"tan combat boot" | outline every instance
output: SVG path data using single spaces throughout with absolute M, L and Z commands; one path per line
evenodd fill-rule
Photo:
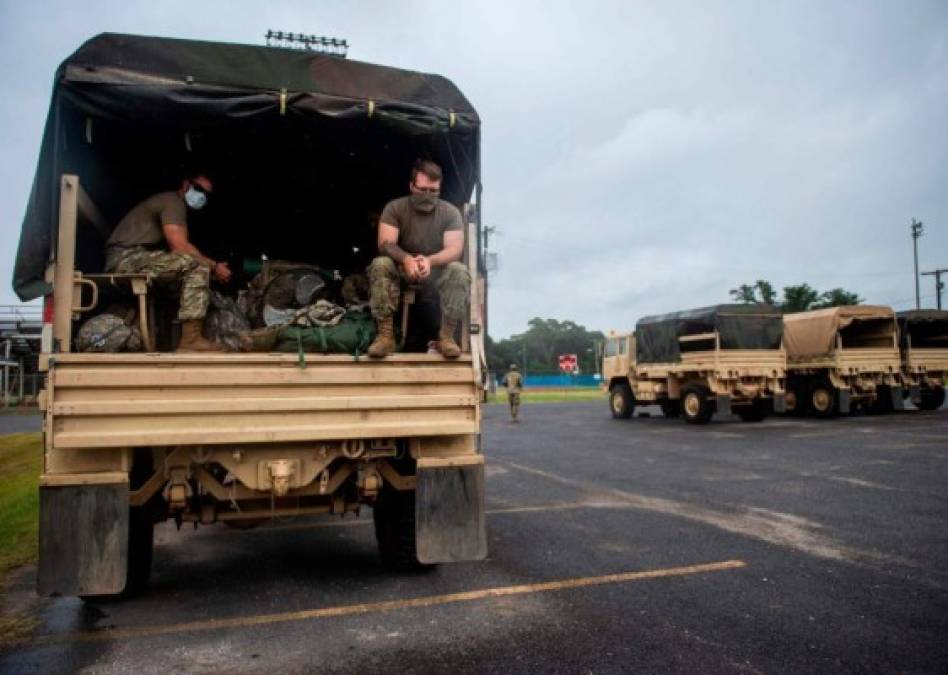
M 176 351 L 179 352 L 218 352 L 223 351 L 223 347 L 218 343 L 205 339 L 202 334 L 203 321 L 200 319 L 183 321 L 181 325 L 181 338 Z
M 451 359 L 458 358 L 461 352 L 460 348 L 455 341 L 454 338 L 458 324 L 458 320 L 449 319 L 442 314 L 441 328 L 439 334 L 438 349 L 444 357 Z
M 367 352 L 370 357 L 377 358 L 384 358 L 395 350 L 394 328 L 393 323 L 393 316 L 376 319 L 377 334 L 375 339 L 369 347 Z

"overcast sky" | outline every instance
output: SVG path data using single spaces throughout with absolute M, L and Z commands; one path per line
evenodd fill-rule
M 0 304 L 17 302 L 10 285 L 15 249 L 33 175 L 55 67 L 86 38 L 108 31 L 261 44 L 268 28 L 348 38 L 350 58 L 442 74 L 453 80 L 478 109 L 483 121 L 484 222 L 497 228 L 490 247 L 500 254 L 500 269 L 492 276 L 490 322 L 494 338 L 520 332 L 532 316 L 572 319 L 596 330 L 631 327 L 639 316 L 727 301 L 729 288 L 764 277 L 779 287 L 806 281 L 821 290 L 837 286 L 856 291 L 868 301 L 906 309 L 914 304 L 910 218 L 924 220 L 927 232 L 920 242 L 920 268 L 948 267 L 948 2 L 572 2 L 447 3 L 443 2 L 211 2 L 0 2 L 0 80 L 5 102 L 0 108 L 0 238 Z M 933 279 L 922 277 L 923 305 L 935 306 Z

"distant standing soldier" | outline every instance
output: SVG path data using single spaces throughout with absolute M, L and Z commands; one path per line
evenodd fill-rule
M 187 210 L 201 210 L 213 188 L 210 179 L 200 174 L 184 180 L 178 190 L 156 194 L 135 206 L 120 222 L 106 242 L 105 271 L 122 274 L 141 273 L 150 275 L 158 284 L 180 289 L 180 304 L 178 317 L 182 322 L 182 336 L 177 351 L 220 351 L 223 347 L 202 337 L 203 322 L 209 303 L 209 285 L 211 277 L 225 283 L 231 278 L 231 271 L 226 262 L 217 262 L 205 256 L 188 239 Z
M 509 372 L 506 375 L 506 385 L 508 400 L 512 422 L 518 422 L 518 415 L 520 403 L 520 397 L 522 390 L 522 375 L 518 372 L 518 368 L 516 364 L 511 364 Z
M 454 205 L 440 198 L 442 175 L 440 167 L 433 162 L 418 159 L 413 166 L 409 186 L 409 195 L 390 201 L 384 208 L 379 221 L 377 239 L 379 255 L 370 264 L 367 271 L 370 288 L 370 306 L 377 325 L 377 337 L 367 350 L 370 357 L 383 358 L 395 350 L 393 315 L 398 307 L 403 283 L 433 285 L 439 295 L 442 313 L 437 350 L 446 358 L 457 358 L 461 351 L 454 338 L 458 325 L 464 318 L 470 292 L 471 278 L 467 269 L 460 261 L 464 245 L 464 234 L 461 214 Z

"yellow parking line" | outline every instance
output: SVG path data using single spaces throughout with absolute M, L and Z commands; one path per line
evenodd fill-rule
M 250 627 L 270 624 L 376 613 L 412 608 L 420 608 L 495 598 L 623 583 L 738 569 L 745 567 L 746 563 L 739 559 L 719 562 L 669 568 L 640 571 L 491 588 L 407 599 L 348 605 L 292 612 L 178 623 L 161 626 L 132 627 L 60 635 L 47 635 L 34 638 L 33 643 L 94 642 Z

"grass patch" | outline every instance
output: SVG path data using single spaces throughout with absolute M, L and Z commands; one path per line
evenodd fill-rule
M 521 403 L 544 403 L 605 400 L 605 393 L 597 388 L 576 388 L 558 389 L 543 389 L 525 390 L 521 395 Z M 507 404 L 507 396 L 505 391 L 499 389 L 497 393 L 489 395 L 487 403 L 502 404 Z
M 38 522 L 39 506 L 38 479 L 42 469 L 42 456 L 41 433 L 19 433 L 0 437 L 0 587 L 12 569 L 36 560 L 38 545 Z

